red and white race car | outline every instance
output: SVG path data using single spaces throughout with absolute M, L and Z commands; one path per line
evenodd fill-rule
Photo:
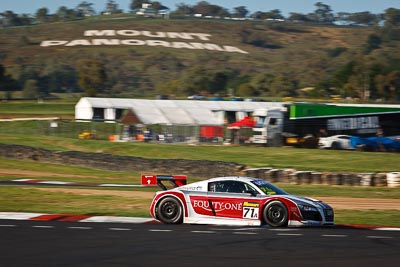
M 167 224 L 178 224 L 182 223 L 197 224 L 247 225 L 257 226 L 265 224 L 275 227 L 313 225 L 334 225 L 334 211 L 328 204 L 315 199 L 291 195 L 278 187 L 264 180 L 250 177 L 219 177 L 189 184 L 186 184 L 186 176 L 147 175 L 142 175 L 142 185 L 153 185 L 157 184 L 165 190 L 156 192 L 150 207 L 150 213 L 155 219 Z M 168 190 L 161 181 L 169 181 L 177 187 Z

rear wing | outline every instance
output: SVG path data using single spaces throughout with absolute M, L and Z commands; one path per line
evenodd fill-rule
M 158 175 L 146 174 L 142 174 L 141 177 L 141 184 L 144 186 L 153 186 L 157 185 L 164 190 L 168 190 L 168 188 L 161 182 L 164 181 L 169 181 L 172 186 L 173 187 L 177 187 L 182 186 L 187 184 L 187 176 L 185 175 Z

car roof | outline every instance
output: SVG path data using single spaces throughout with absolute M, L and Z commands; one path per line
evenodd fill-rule
M 206 180 L 210 182 L 216 181 L 233 180 L 245 182 L 250 182 L 256 180 L 261 180 L 258 178 L 251 177 L 239 176 L 226 176 L 222 177 L 217 177 Z

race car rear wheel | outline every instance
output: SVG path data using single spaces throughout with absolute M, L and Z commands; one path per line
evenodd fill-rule
M 341 144 L 338 142 L 333 142 L 331 148 L 335 150 L 340 150 L 341 148 Z
M 273 227 L 280 227 L 287 226 L 288 222 L 288 212 L 286 207 L 282 202 L 278 201 L 271 201 L 265 208 L 263 212 L 263 218 L 266 223 Z
M 163 199 L 162 199 L 158 205 L 156 210 L 157 218 L 162 222 L 168 224 L 177 224 L 182 223 L 183 219 L 183 209 L 180 203 L 176 198 L 172 197 L 167 197 Z

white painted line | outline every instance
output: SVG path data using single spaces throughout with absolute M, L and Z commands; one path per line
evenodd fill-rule
M 258 231 L 263 229 L 259 227 L 251 227 L 253 228 L 249 227 L 251 228 L 241 228 L 233 229 L 231 230 L 238 231 L 253 231 L 255 230 Z
M 63 185 L 72 184 L 71 182 L 67 182 L 55 181 L 40 181 L 42 182 L 37 182 L 37 184 L 50 184 L 59 185 Z
M 327 237 L 346 237 L 349 235 L 341 235 L 335 234 L 337 235 L 333 234 L 324 234 L 326 235 L 322 235 L 320 236 Z
M 25 182 L 35 180 L 33 179 L 16 179 L 11 181 L 18 182 Z
M 125 228 L 109 228 L 109 230 L 116 231 L 129 231 L 133 229 Z
M 124 223 L 137 223 L 135 224 L 141 223 L 145 223 L 154 221 L 154 219 L 150 218 L 130 217 L 109 216 L 108 216 L 95 216 L 85 219 L 78 221 L 80 222 L 105 222 Z
M 298 231 L 299 229 L 282 228 L 279 228 L 275 229 L 268 229 L 271 231 L 285 232 L 294 231 Z
M 190 232 L 195 233 L 205 233 L 210 234 L 217 233 L 214 231 L 199 231 L 195 230 Z
M 32 228 L 44 228 L 45 229 L 54 228 L 54 226 L 50 226 L 40 225 L 35 225 L 37 226 L 32 226 Z
M 302 236 L 303 234 L 288 233 L 279 233 L 276 235 L 283 236 Z
M 33 117 L 29 118 L 21 118 L 5 119 L 0 119 L 0 121 L 24 121 L 41 120 L 57 120 L 60 118 L 58 117 L 50 117 L 46 118 Z
M 172 230 L 168 230 L 158 229 L 151 229 L 147 231 L 154 232 L 172 232 Z
M 15 227 L 18 225 L 0 225 L 0 227 Z
M 384 227 L 379 227 L 381 228 L 376 228 L 373 230 L 388 231 L 400 231 L 400 228 L 396 228 Z
M 251 232 L 233 232 L 233 234 L 244 235 L 255 235 L 259 233 Z
M 214 227 L 216 228 L 208 228 L 209 230 L 216 231 L 259 231 L 263 229 L 261 228 L 257 228 L 259 227 L 255 228 L 256 227 L 252 228 L 220 228 Z
M 39 213 L 29 213 L 11 212 L 0 212 L 0 219 L 17 220 L 27 220 L 31 218 L 40 216 L 44 215 L 48 215 L 47 214 Z
M 394 237 L 386 236 L 366 236 L 367 238 L 376 239 L 391 239 Z
M 67 227 L 67 228 L 72 229 L 85 230 L 89 230 L 94 228 L 91 227 Z

